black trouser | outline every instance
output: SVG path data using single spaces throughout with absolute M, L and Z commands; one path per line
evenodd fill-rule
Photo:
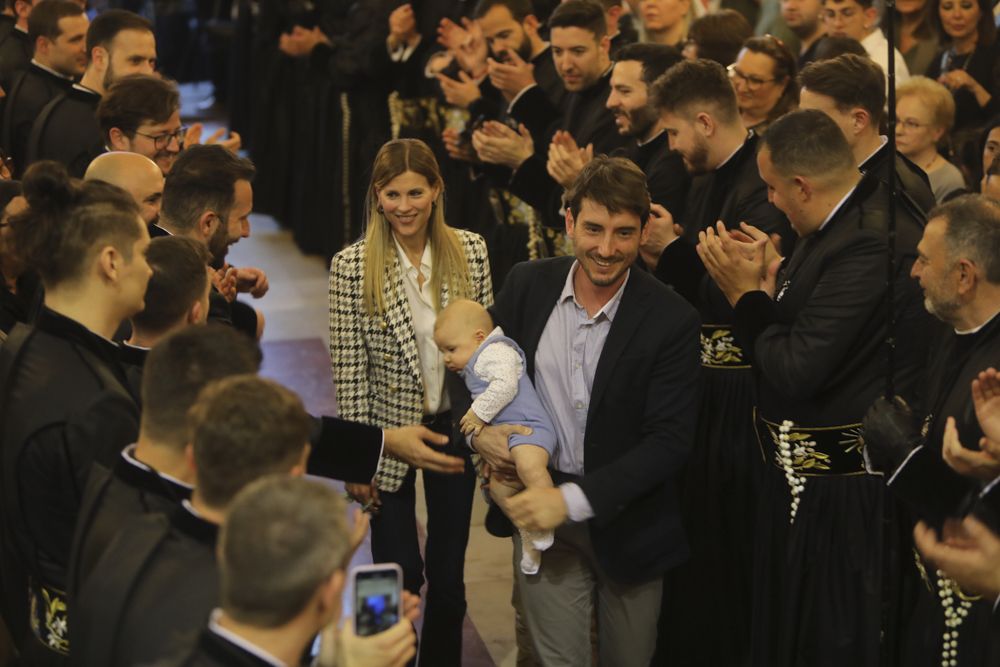
M 421 665 L 427 667 L 461 666 L 462 644 L 462 629 L 466 608 L 464 580 L 464 562 L 470 527 L 472 502 L 475 485 L 475 475 L 469 457 L 469 451 L 464 442 L 453 438 L 443 450 L 445 454 L 462 456 L 466 461 L 465 473 L 458 475 L 447 475 L 423 471 L 423 476 L 428 518 L 426 528 L 427 536 L 425 548 L 426 560 L 422 560 L 419 548 L 415 515 L 415 470 L 411 468 L 397 493 L 380 493 L 381 509 L 372 521 L 371 547 L 374 562 L 397 562 L 403 570 L 405 590 L 418 594 L 426 577 L 427 589 L 419 654 Z M 452 436 L 451 418 L 440 417 L 426 425 L 436 432 Z

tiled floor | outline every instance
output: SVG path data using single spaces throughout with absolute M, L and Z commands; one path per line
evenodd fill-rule
M 328 412 L 335 403 L 326 350 L 327 336 L 327 268 L 322 258 L 302 256 L 293 244 L 290 233 L 283 230 L 270 218 L 254 215 L 251 220 L 251 237 L 231 248 L 229 259 L 236 266 L 257 266 L 267 272 L 270 285 L 268 295 L 251 303 L 264 313 L 266 320 L 264 339 L 264 374 L 286 384 L 302 394 L 307 408 L 316 413 Z M 513 611 L 509 603 L 511 586 L 511 542 L 489 536 L 482 525 L 486 507 L 477 493 L 472 528 L 467 554 L 465 579 L 469 606 L 463 664 L 472 667 L 513 666 L 515 661 L 513 629 Z M 418 519 L 425 520 L 421 499 L 418 503 Z M 422 493 L 418 477 L 418 495 Z

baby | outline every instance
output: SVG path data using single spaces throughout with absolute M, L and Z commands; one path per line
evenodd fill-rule
M 554 485 L 546 467 L 557 445 L 555 430 L 526 373 L 525 355 L 516 342 L 505 336 L 500 327 L 494 328 L 490 315 L 480 304 L 467 300 L 455 300 L 440 312 L 435 323 L 434 339 L 443 356 L 446 367 L 462 376 L 474 400 L 470 409 L 459 422 L 464 433 L 477 435 L 486 424 L 521 424 L 533 428 L 531 436 L 512 435 L 509 441 L 509 447 L 520 479 L 527 488 L 549 488 Z M 543 533 L 521 530 L 522 552 L 521 569 L 526 574 L 537 574 L 541 552 L 550 547 L 554 539 L 551 530 Z M 503 510 L 505 500 L 524 488 L 499 479 L 494 475 L 490 481 L 490 494 Z

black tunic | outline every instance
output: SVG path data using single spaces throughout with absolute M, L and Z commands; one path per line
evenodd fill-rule
M 926 173 L 910 160 L 901 154 L 896 152 L 896 172 L 897 190 L 902 195 L 910 199 L 925 215 L 937 205 Z M 872 175 L 885 185 L 888 185 L 888 165 L 890 152 L 888 144 L 884 145 L 858 167 L 862 173 Z
M 935 346 L 928 373 L 926 432 L 922 449 L 906 462 L 892 480 L 890 488 L 906 500 L 928 498 L 930 488 L 941 490 L 935 497 L 935 507 L 947 502 L 947 496 L 952 496 L 957 503 L 943 510 L 951 515 L 958 515 L 966 497 L 962 490 L 975 494 L 979 483 L 958 475 L 947 466 L 941 455 L 944 429 L 947 417 L 954 417 L 960 440 L 965 447 L 976 450 L 983 434 L 975 414 L 971 393 L 971 381 L 983 370 L 1000 365 L 1000 317 L 995 317 L 976 333 L 963 335 L 950 332 Z M 941 665 L 943 636 L 946 631 L 944 611 L 939 594 L 940 585 L 933 566 L 916 556 L 911 597 L 904 620 L 905 639 L 902 664 L 917 667 Z M 1000 643 L 991 631 L 993 600 L 976 599 L 969 607 L 955 637 L 958 666 L 996 664 L 1000 656 Z M 937 517 L 919 517 L 936 524 Z
M 199 518 L 187 506 L 178 508 L 168 516 L 155 514 L 139 517 L 125 526 L 104 553 L 81 588 L 73 612 L 72 636 L 74 661 L 85 665 L 126 666 L 151 663 L 172 653 L 180 646 L 193 646 L 212 609 L 219 605 L 219 576 L 215 556 L 218 526 Z
M 67 592 L 72 606 L 81 587 L 87 580 L 101 556 L 124 525 L 136 517 L 156 513 L 168 513 L 179 507 L 181 502 L 190 498 L 192 488 L 164 476 L 134 458 L 134 445 L 122 452 L 111 468 L 98 467 L 92 472 L 83 496 L 72 548 L 69 586 Z
M 27 146 L 32 124 L 43 108 L 53 99 L 60 94 L 68 91 L 72 85 L 72 80 L 58 76 L 33 63 L 19 75 L 8 93 L 4 110 L 2 130 L 0 137 L 0 144 L 8 149 L 15 162 L 15 175 L 22 175 L 27 165 Z
M 869 406 L 884 391 L 886 370 L 885 350 L 886 197 L 878 180 L 866 177 L 822 229 L 801 240 L 778 276 L 776 300 L 759 291 L 744 295 L 735 307 L 737 340 L 749 355 L 758 377 L 759 416 L 775 425 L 789 419 L 806 450 L 789 459 L 790 468 L 805 481 L 793 524 L 790 519 L 792 499 L 776 444 L 777 435 L 759 421 L 760 443 L 768 458 L 758 521 L 752 656 L 756 665 L 878 665 L 883 658 L 883 643 L 894 650 L 898 643 L 895 610 L 885 596 L 899 589 L 902 532 L 894 504 L 885 496 L 882 478 L 863 473 L 860 451 L 861 421 Z M 917 284 L 908 277 L 922 229 L 914 220 L 898 220 L 895 317 L 900 334 L 895 357 L 895 384 L 897 392 L 912 402 L 922 376 L 930 325 Z
M 14 26 L 5 36 L 0 36 L 0 86 L 9 91 L 18 73 L 27 69 L 34 53 L 34 46 L 26 31 Z
M 583 147 L 593 143 L 594 154 L 609 153 L 625 145 L 628 140 L 618 133 L 613 116 L 605 106 L 610 92 L 610 67 L 608 72 L 602 76 L 587 90 L 567 93 L 564 113 L 554 124 L 550 124 L 547 134 L 549 141 L 556 130 L 566 130 L 572 135 L 578 146 Z M 554 229 L 562 229 L 564 223 L 558 212 L 560 208 L 563 189 L 546 171 L 548 140 L 539 146 L 536 139 L 535 153 L 514 172 L 507 187 L 514 194 L 538 210 L 543 224 Z M 516 105 L 510 114 L 530 128 L 541 123 L 520 116 L 519 108 L 525 104 L 533 89 L 528 91 Z
M 111 466 L 121 449 L 138 435 L 138 414 L 123 371 L 117 362 L 115 345 L 77 323 L 48 309 L 43 309 L 34 328 L 18 323 L 0 351 L 0 396 L 2 453 L 3 581 L 9 623 L 15 638 L 24 632 L 25 604 L 26 585 L 17 573 L 30 575 L 37 584 L 64 592 L 72 536 L 81 498 L 93 462 Z
M 156 667 L 272 667 L 270 663 L 240 647 L 207 628 L 200 633 L 194 649 L 179 658 L 162 660 L 155 663 Z
M 55 98 L 45 106 L 33 124 L 28 145 L 28 164 L 41 160 L 49 159 L 57 161 L 65 165 L 71 176 L 82 178 L 92 160 L 105 152 L 105 141 L 96 118 L 96 110 L 102 96 L 97 93 L 76 84 L 68 92 Z
M 618 150 L 614 154 L 630 159 L 645 173 L 651 202 L 662 205 L 677 219 L 683 219 L 688 192 L 692 182 L 680 154 L 670 150 L 666 132 L 662 132 L 641 146 L 635 140 L 628 146 Z
M 746 663 L 749 655 L 756 503 L 763 462 L 753 427 L 752 413 L 756 403 L 755 381 L 747 357 L 732 338 L 733 311 L 707 274 L 688 236 L 713 225 L 720 219 L 731 229 L 746 221 L 769 233 L 792 236 L 786 216 L 767 201 L 767 187 L 760 177 L 756 163 L 757 136 L 752 134 L 731 159 L 713 172 L 697 177 L 687 200 L 686 214 L 674 217 L 685 222 L 685 236 L 667 246 L 655 270 L 656 276 L 673 287 L 699 309 L 702 320 L 701 340 L 703 383 L 695 445 L 683 476 L 684 525 L 692 547 L 692 559 L 667 575 L 657 656 L 662 665 L 737 665 Z M 726 635 L 727 642 L 712 641 L 717 632 Z

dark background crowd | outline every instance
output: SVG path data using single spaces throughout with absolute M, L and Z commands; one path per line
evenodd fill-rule
M 143 0 L 6 0 L 0 26 L 0 599 L 9 665 L 343 665 L 461 665 L 465 556 L 476 477 L 516 482 L 517 419 L 463 435 L 457 425 L 474 397 L 460 382 L 481 367 L 440 342 L 438 315 L 450 300 L 469 299 L 488 309 L 494 332 L 519 344 L 518 372 L 532 381 L 559 437 L 548 484 L 491 503 L 487 530 L 514 541 L 518 665 L 987 665 L 1000 661 L 1000 489 L 1000 38 L 1000 7 L 987 0 L 897 0 L 892 11 L 872 0 Z M 251 303 L 270 289 L 263 269 L 229 264 L 228 248 L 250 234 L 250 212 L 267 213 L 291 232 L 301 252 L 330 260 L 330 352 L 340 416 L 308 415 L 294 392 L 257 376 L 265 317 Z M 350 623 L 335 633 L 350 558 L 370 522 L 373 559 L 400 564 L 405 591 L 402 619 L 386 632 L 359 638 Z M 341 480 L 368 514 L 347 525 L 342 498 L 303 473 Z M 210 123 L 183 124 L 180 90 L 209 80 L 195 112 Z M 533 573 L 519 569 L 528 534 L 553 535 Z M 421 471 L 429 516 L 423 545 L 414 518 L 416 470 Z

